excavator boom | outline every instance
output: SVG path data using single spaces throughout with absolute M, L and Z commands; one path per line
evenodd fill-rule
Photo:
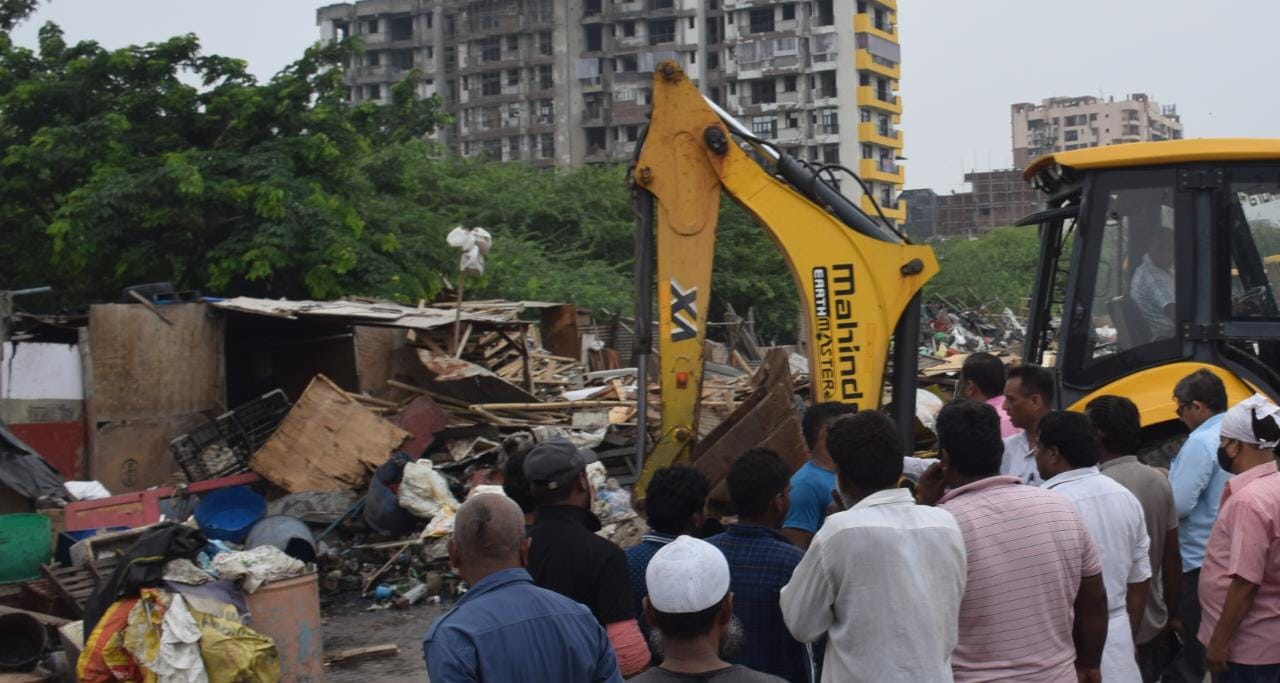
M 812 400 L 841 402 L 860 409 L 879 408 L 890 341 L 906 309 L 939 266 L 930 247 L 910 245 L 859 211 L 806 164 L 756 143 L 761 156 L 774 157 L 778 178 L 734 143 L 732 134 L 752 142 L 736 123 L 712 108 L 675 62 L 663 62 L 654 75 L 652 118 L 632 173 L 642 207 L 641 230 L 656 231 L 658 338 L 662 425 L 661 436 L 646 458 L 637 490 L 640 495 L 655 470 L 688 459 L 696 434 L 716 228 L 721 192 L 730 196 L 766 230 L 789 264 L 804 310 Z M 639 278 L 638 321 L 647 316 L 649 283 Z M 915 361 L 917 339 L 902 339 L 901 355 Z M 643 236 L 638 236 L 638 273 L 646 256 Z

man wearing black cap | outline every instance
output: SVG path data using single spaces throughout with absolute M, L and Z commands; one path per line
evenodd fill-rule
M 605 628 L 617 654 L 622 675 L 631 676 L 641 671 L 649 664 L 650 654 L 636 620 L 625 553 L 614 544 L 594 533 L 602 527 L 589 508 L 594 495 L 585 470 L 597 457 L 589 451 L 578 448 L 565 438 L 554 438 L 535 446 L 524 458 L 524 471 L 537 505 L 535 521 L 531 529 L 528 570 L 537 585 L 555 591 L 588 607 L 596 618 Z

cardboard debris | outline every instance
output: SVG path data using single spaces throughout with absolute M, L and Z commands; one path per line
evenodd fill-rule
M 431 378 L 425 388 L 468 403 L 511 402 L 524 402 L 537 403 L 539 399 L 523 389 L 503 379 L 491 370 L 459 358 L 425 349 L 418 349 L 418 356 Z
M 250 468 L 290 494 L 305 491 L 337 491 L 364 488 L 371 471 L 384 462 L 410 436 L 408 432 L 371 412 L 323 375 L 318 375 L 312 381 L 273 435 L 251 459 Z

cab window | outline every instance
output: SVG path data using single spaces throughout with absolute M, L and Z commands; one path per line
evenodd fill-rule
M 1188 197 L 1176 192 L 1173 169 L 1137 172 L 1103 172 L 1097 176 L 1084 224 L 1078 235 L 1076 287 L 1071 310 L 1064 380 L 1072 384 L 1089 387 L 1128 367 L 1157 362 L 1179 354 L 1177 315 L 1178 296 L 1175 236 L 1189 209 Z
M 1280 308 L 1277 304 L 1277 294 L 1280 290 L 1280 177 L 1276 170 L 1240 170 L 1233 171 L 1228 193 L 1223 203 L 1226 215 L 1225 223 L 1230 242 L 1230 287 L 1221 289 L 1229 298 L 1225 303 L 1231 317 L 1238 319 L 1257 319 L 1274 320 L 1280 317 Z

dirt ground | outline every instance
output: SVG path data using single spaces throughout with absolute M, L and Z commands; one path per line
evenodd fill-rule
M 328 683 L 375 683 L 399 681 L 427 681 L 426 672 L 422 657 L 421 644 L 429 625 L 450 606 L 418 604 L 405 610 L 390 609 L 370 612 L 364 610 L 374 602 L 371 598 L 362 598 L 351 592 L 325 601 L 322 607 L 324 644 L 327 655 L 343 649 L 394 643 L 400 647 L 397 656 L 359 661 L 331 667 L 325 672 Z

